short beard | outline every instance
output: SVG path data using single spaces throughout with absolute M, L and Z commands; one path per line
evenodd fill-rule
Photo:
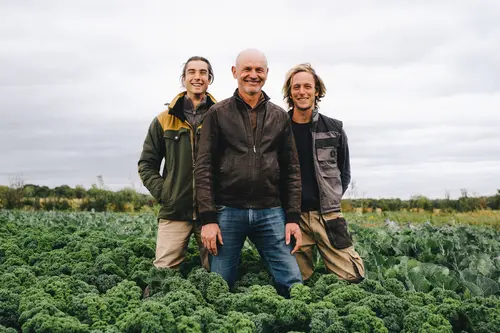
M 314 104 L 311 106 L 306 108 L 302 108 L 297 105 L 294 104 L 294 108 L 298 109 L 297 110 L 305 112 L 310 110 L 314 110 L 315 106 Z
M 245 93 L 251 96 L 254 96 L 260 94 L 262 89 L 260 88 L 259 87 L 258 91 L 253 91 L 255 90 L 249 91 L 248 89 L 244 89 Z

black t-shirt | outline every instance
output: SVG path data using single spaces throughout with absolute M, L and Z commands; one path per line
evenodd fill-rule
M 319 191 L 315 174 L 316 174 L 314 166 L 312 135 L 310 131 L 310 123 L 300 124 L 292 121 L 292 127 L 294 135 L 300 163 L 302 184 L 302 197 L 301 208 L 302 212 L 315 210 L 319 210 L 320 206 L 319 197 Z

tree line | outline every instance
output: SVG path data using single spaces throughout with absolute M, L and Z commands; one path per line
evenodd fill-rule
M 71 187 L 67 185 L 58 186 L 53 188 L 31 184 L 18 183 L 12 183 L 8 186 L 0 186 L 0 209 L 17 209 L 79 211 L 100 211 L 133 212 L 154 209 L 157 204 L 155 200 L 151 195 L 138 192 L 131 188 L 125 188 L 118 191 L 112 191 L 101 185 L 93 185 L 88 189 L 82 186 Z M 433 199 L 423 196 L 414 196 L 407 200 L 396 198 L 347 198 L 343 200 L 342 207 L 344 212 L 357 211 L 368 212 L 377 210 L 386 211 L 416 210 L 421 211 L 466 212 L 491 209 L 492 210 L 500 210 L 500 190 L 493 196 L 469 196 L 466 190 L 462 190 L 461 196 L 454 200 L 445 195 L 445 198 Z
M 403 210 L 412 211 L 424 211 L 433 212 L 437 211 L 448 212 L 467 212 L 483 210 L 500 210 L 500 189 L 496 194 L 491 196 L 470 196 L 464 193 L 457 199 L 450 199 L 449 197 L 433 199 L 420 195 L 414 196 L 407 200 L 403 200 L 398 198 L 379 198 L 381 199 L 365 198 L 347 199 L 343 200 L 342 206 L 344 211 L 353 211 L 359 209 L 363 211 L 375 211 L 379 209 L 383 211 L 399 211 Z
M 112 191 L 94 184 L 88 189 L 82 186 L 77 186 L 73 188 L 67 185 L 58 186 L 53 188 L 31 184 L 11 186 L 0 186 L 0 208 L 7 209 L 58 210 L 65 211 L 98 211 L 131 212 L 152 209 L 156 203 L 152 196 L 138 192 L 131 188 L 125 188 L 118 191 Z

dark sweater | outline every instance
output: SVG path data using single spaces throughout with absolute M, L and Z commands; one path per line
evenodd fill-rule
M 299 158 L 301 172 L 302 186 L 302 192 L 301 211 L 304 212 L 315 210 L 319 210 L 320 205 L 319 200 L 319 191 L 316 178 L 316 174 L 314 166 L 313 155 L 313 149 L 312 136 L 310 130 L 310 123 L 300 124 L 292 121 L 292 126 Z

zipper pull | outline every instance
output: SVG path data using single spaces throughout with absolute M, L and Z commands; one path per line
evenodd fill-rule
M 254 144 L 253 149 L 254 153 L 256 153 L 256 149 Z

